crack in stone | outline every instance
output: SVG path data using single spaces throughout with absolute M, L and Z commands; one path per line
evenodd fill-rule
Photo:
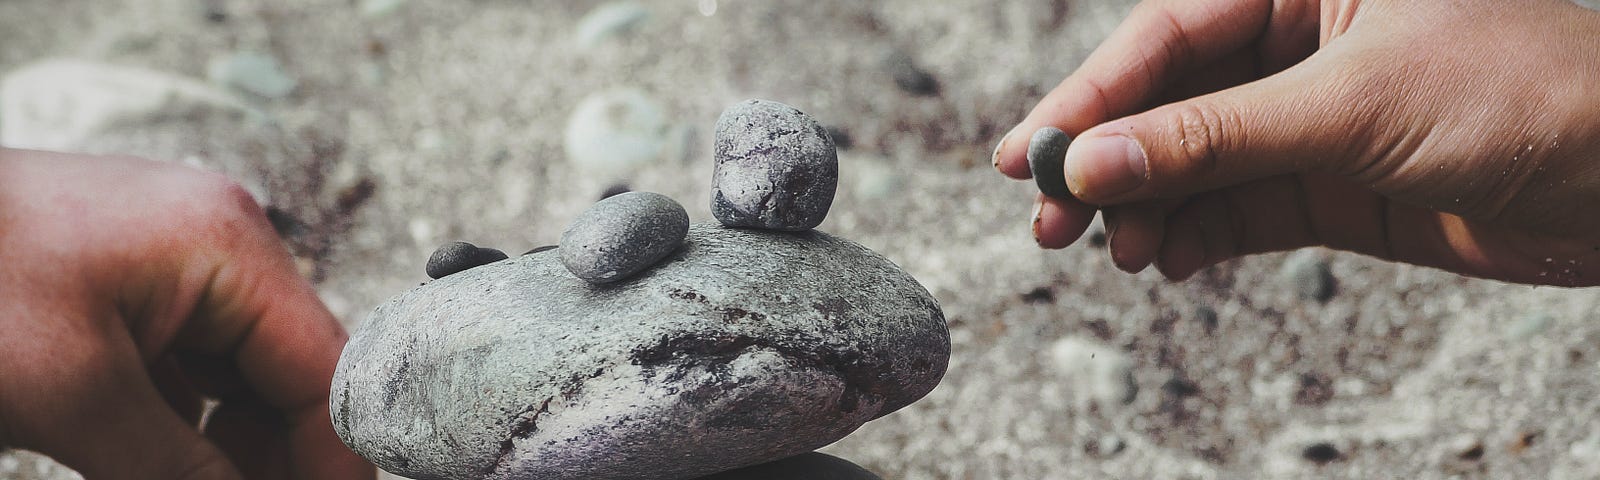
M 549 413 L 550 404 L 558 398 L 564 399 L 572 399 L 582 392 L 583 382 L 603 375 L 608 368 L 602 367 L 587 375 L 581 375 L 570 378 L 562 388 L 560 393 L 546 398 L 536 406 L 530 405 L 511 417 L 507 422 L 511 427 L 505 439 L 500 442 L 496 461 L 486 473 L 501 471 L 508 467 L 509 457 L 515 446 L 515 441 L 520 439 L 525 440 L 538 432 L 538 421 L 542 415 Z
M 799 345 L 734 333 L 718 333 L 710 336 L 692 337 L 663 337 L 655 344 L 637 349 L 631 354 L 632 363 L 645 368 L 675 368 L 668 378 L 682 378 L 691 367 L 724 364 L 751 349 L 764 349 L 772 351 L 790 361 L 814 370 L 834 373 L 843 381 L 845 389 L 839 400 L 838 408 L 844 413 L 852 413 L 861 405 L 864 396 L 882 400 L 891 387 L 873 373 L 874 369 L 857 353 L 818 346 Z
M 697 292 L 680 289 L 672 289 L 667 292 L 669 298 L 690 301 L 704 306 L 720 316 L 723 321 L 731 323 L 747 319 L 757 322 L 763 322 L 769 317 L 765 314 L 736 307 L 714 305 L 703 295 Z

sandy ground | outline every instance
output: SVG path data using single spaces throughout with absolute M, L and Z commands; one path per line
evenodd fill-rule
M 722 107 L 752 96 L 791 103 L 848 134 L 839 197 L 823 230 L 862 242 L 908 269 L 941 300 L 951 324 L 954 354 L 944 383 L 920 403 L 868 425 L 827 450 L 891 479 L 1238 478 L 1600 478 L 1600 327 L 1596 291 L 1514 286 L 1321 250 L 1296 253 L 1295 261 L 1328 260 L 1339 289 L 1326 304 L 1301 298 L 1280 272 L 1289 254 L 1260 256 L 1213 268 L 1186 283 L 1168 283 L 1153 272 L 1124 275 L 1093 245 L 1046 253 L 1033 247 L 1027 229 L 1032 186 L 1003 179 L 987 165 L 993 143 L 1116 25 L 1132 1 L 646 1 L 647 20 L 583 47 L 575 23 L 594 3 L 490 0 L 402 3 L 389 14 L 365 15 L 354 0 L 143 0 L 139 1 L 11 0 L 0 3 L 0 74 L 48 57 L 84 59 L 205 79 L 210 59 L 240 51 L 268 52 L 299 84 L 284 98 L 247 97 L 265 116 L 149 115 L 103 127 L 58 148 L 117 152 L 188 161 L 227 171 L 262 192 L 331 309 L 351 328 L 378 302 L 419 282 L 427 253 L 444 241 L 462 239 L 515 252 L 555 242 L 565 223 L 617 181 L 678 198 L 696 221 L 709 221 L 710 129 Z M 667 144 L 653 160 L 618 173 L 572 162 L 562 148 L 567 119 L 586 95 L 635 88 L 662 105 Z M 884 64 L 894 51 L 909 57 L 938 80 L 937 95 L 913 95 L 899 89 Z M 72 478 L 71 474 L 30 454 L 0 455 L 0 478 Z

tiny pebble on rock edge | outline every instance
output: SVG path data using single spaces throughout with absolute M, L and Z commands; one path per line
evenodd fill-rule
M 679 203 L 666 196 L 649 192 L 629 192 L 601 200 L 574 220 L 562 236 L 559 249 L 561 261 L 574 275 L 591 283 L 608 283 L 625 279 L 650 267 L 682 245 L 689 228 L 689 219 L 685 210 Z
M 1041 193 L 1052 198 L 1061 199 L 1071 198 L 1071 194 L 1067 186 L 1064 174 L 1064 156 L 1073 139 L 1056 127 L 1043 127 L 1032 134 L 1027 152 L 1027 157 L 1032 175 Z
M 473 268 L 510 258 L 500 250 L 489 248 L 482 248 L 466 242 L 450 242 L 438 248 L 430 257 L 425 268 L 427 274 L 430 278 L 438 279 Z
M 824 220 L 833 201 L 837 185 L 839 164 L 835 145 L 824 128 L 815 120 L 791 106 L 766 100 L 747 100 L 725 110 L 717 122 L 715 137 L 715 160 L 711 211 L 721 223 L 728 226 L 791 231 L 802 231 L 814 228 Z
M 620 183 L 618 184 L 614 184 L 605 189 L 600 196 L 601 200 L 632 191 L 629 185 Z

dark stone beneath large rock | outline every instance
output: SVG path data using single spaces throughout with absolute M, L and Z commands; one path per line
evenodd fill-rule
M 812 452 L 793 457 L 698 478 L 695 480 L 882 480 L 879 476 L 847 460 L 817 452 Z
M 947 366 L 950 338 L 937 302 L 903 270 L 860 245 L 818 232 L 787 233 L 696 225 L 681 249 L 641 275 L 615 284 L 592 285 L 569 274 L 550 250 L 462 272 L 411 290 L 380 306 L 353 335 L 338 365 L 330 404 L 337 433 L 355 450 L 390 472 L 421 479 L 684 479 L 801 454 L 836 441 L 870 420 L 910 404 L 935 387 Z

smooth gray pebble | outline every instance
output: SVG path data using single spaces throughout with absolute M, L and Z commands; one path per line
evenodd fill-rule
M 1027 157 L 1032 175 L 1041 193 L 1053 198 L 1062 199 L 1072 198 L 1064 177 L 1064 156 L 1073 139 L 1062 131 L 1054 127 L 1042 127 L 1032 135 L 1027 152 Z
M 574 275 L 591 283 L 601 284 L 623 280 L 652 266 L 682 245 L 689 228 L 689 219 L 685 210 L 679 203 L 666 196 L 649 192 L 628 192 L 599 201 L 574 220 L 562 236 L 559 245 L 560 260 Z

